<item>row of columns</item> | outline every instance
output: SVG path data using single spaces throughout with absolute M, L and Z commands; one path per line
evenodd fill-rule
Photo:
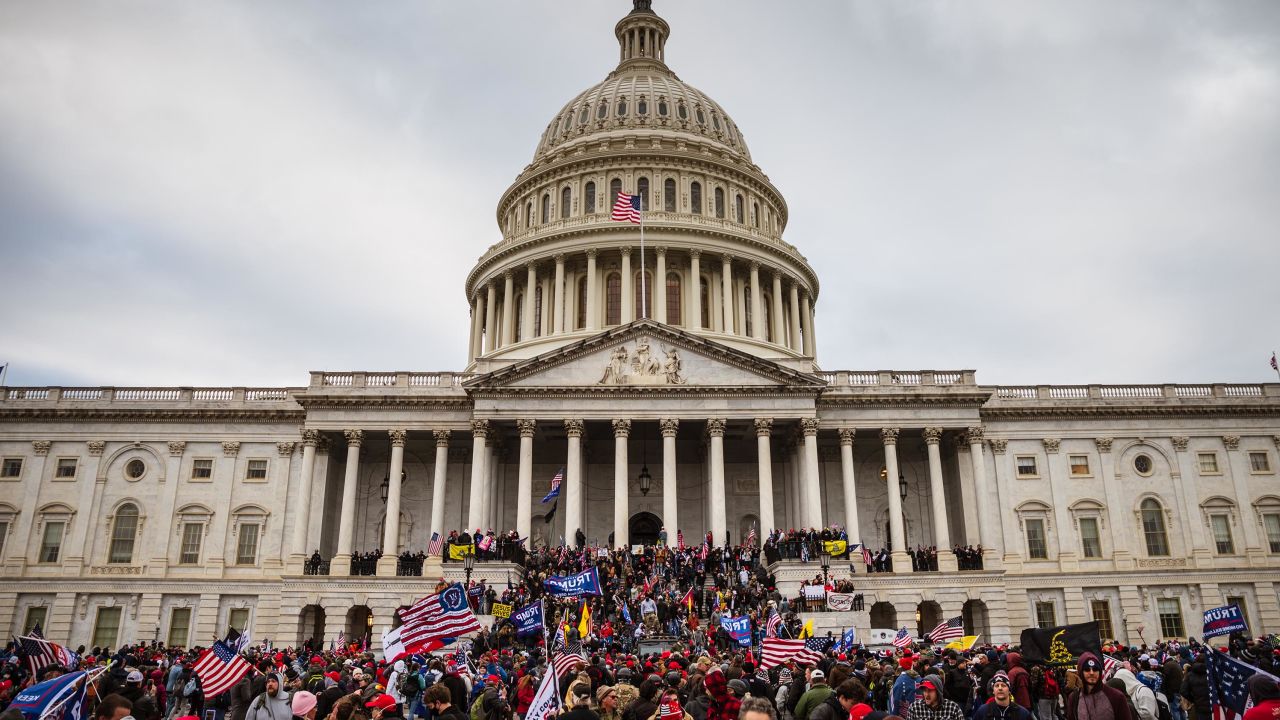
M 471 357 L 478 357 L 508 345 L 534 338 L 535 316 L 533 289 L 539 286 L 539 262 L 525 264 L 524 301 L 519 325 L 521 333 L 516 337 L 515 271 L 509 268 L 480 287 L 472 300 Z M 783 293 L 784 272 L 775 268 L 772 272 L 769 334 L 775 343 L 810 357 L 816 352 L 813 310 L 809 291 L 801 287 L 798 280 L 788 280 L 790 314 L 784 317 Z M 724 253 L 721 257 L 719 317 L 715 320 L 725 334 L 743 334 L 746 329 L 739 326 L 735 300 L 734 256 Z M 563 253 L 553 256 L 554 268 L 549 329 L 540 335 L 561 334 L 573 330 L 566 317 L 566 302 L 569 290 L 566 286 L 566 258 Z M 690 249 L 687 280 L 683 289 L 689 310 L 684 325 L 693 330 L 702 330 L 701 250 Z M 586 249 L 587 304 L 584 330 L 599 330 L 603 325 L 597 265 L 598 249 Z M 620 322 L 624 324 L 635 320 L 635 301 L 640 292 L 635 286 L 631 269 L 632 247 L 624 246 L 620 250 L 621 299 Z M 752 318 L 751 337 L 765 342 L 764 303 L 759 262 L 752 260 L 748 266 L 750 296 L 748 302 Z M 659 246 L 654 249 L 655 259 L 652 287 L 647 288 L 655 318 L 665 322 L 667 317 L 666 286 L 667 248 Z M 502 285 L 499 304 L 499 281 Z

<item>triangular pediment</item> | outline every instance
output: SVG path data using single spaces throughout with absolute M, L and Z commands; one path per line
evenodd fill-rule
M 578 342 L 472 379 L 465 384 L 468 389 L 527 388 L 661 389 L 702 388 L 786 388 L 819 390 L 826 385 L 823 379 L 650 320 L 638 320 Z

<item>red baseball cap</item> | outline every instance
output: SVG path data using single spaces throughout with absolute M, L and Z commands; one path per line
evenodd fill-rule
M 366 704 L 366 707 L 370 708 L 387 710 L 395 706 L 396 702 L 389 694 L 379 694 Z
M 874 710 L 870 705 L 863 703 L 858 703 L 851 707 L 849 713 L 849 720 L 862 720 Z

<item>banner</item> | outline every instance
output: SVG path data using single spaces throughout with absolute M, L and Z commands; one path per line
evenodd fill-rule
M 509 604 L 493 603 L 491 606 L 491 614 L 497 618 L 508 618 L 512 615 L 513 606 Z
M 944 646 L 944 650 L 953 649 L 959 651 L 967 651 L 971 649 L 977 641 L 980 635 L 975 635 L 971 636 L 964 636 L 959 639 L 951 641 Z
M 32 686 L 18 693 L 13 699 L 8 708 L 20 710 L 26 718 L 42 718 L 47 712 L 52 720 L 79 720 L 84 709 L 83 704 L 87 687 L 87 672 L 77 671 Z
M 857 643 L 856 627 L 850 627 L 845 631 L 837 642 L 835 648 L 837 652 L 843 652 L 852 650 Z
M 558 688 L 558 672 L 551 671 L 546 673 L 525 715 L 525 720 L 548 720 L 558 712 L 560 707 Z
M 851 611 L 854 603 L 854 595 L 847 593 L 833 593 L 827 593 L 827 606 L 830 610 L 837 611 Z
M 803 593 L 805 600 L 821 600 L 825 598 L 826 594 L 825 588 L 820 585 L 807 585 L 802 587 Z
M 822 541 L 822 546 L 824 551 L 837 558 L 845 556 L 848 551 L 848 542 L 845 540 L 831 540 L 829 541 Z
M 1052 666 L 1074 666 L 1082 652 L 1092 652 L 1101 659 L 1102 653 L 1097 620 L 1092 622 L 1041 629 L 1030 628 L 1022 631 L 1020 641 L 1024 660 L 1028 663 L 1045 663 Z
M 516 627 L 517 636 L 541 631 L 544 625 L 543 604 L 539 601 L 525 606 L 511 614 L 510 619 Z
M 467 554 L 474 554 L 474 549 L 471 544 L 461 545 L 457 545 L 450 543 L 448 547 L 448 556 L 450 560 L 456 560 L 461 561 Z
M 1213 637 L 1230 634 L 1234 632 L 1247 632 L 1247 625 L 1241 609 L 1235 605 L 1229 605 L 1208 610 L 1203 613 L 1203 629 L 1202 636 L 1206 639 Z
M 751 647 L 751 626 L 749 616 L 736 617 L 738 618 L 721 617 L 720 622 L 722 628 L 742 647 Z
M 602 595 L 597 568 L 592 568 L 571 576 L 552 576 L 544 581 L 544 588 L 550 594 L 557 597 L 576 597 L 582 595 Z

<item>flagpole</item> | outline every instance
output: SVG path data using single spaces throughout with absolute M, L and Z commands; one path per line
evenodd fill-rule
M 645 261 L 644 217 L 643 201 L 644 197 L 642 194 L 639 199 L 639 204 L 641 205 L 640 216 L 640 231 L 641 253 L 640 252 L 641 266 L 642 302 L 641 304 L 642 318 L 647 319 L 648 315 L 647 298 L 647 283 L 646 278 L 647 269 Z

